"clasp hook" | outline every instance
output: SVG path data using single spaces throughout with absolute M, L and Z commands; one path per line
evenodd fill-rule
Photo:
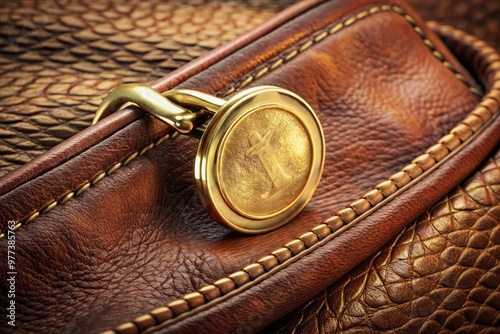
M 167 91 L 162 94 L 153 89 L 148 86 L 137 84 L 126 84 L 115 89 L 109 95 L 105 97 L 95 114 L 92 124 L 96 124 L 100 120 L 119 110 L 125 105 L 130 103 L 141 108 L 153 116 L 166 123 L 180 133 L 185 134 L 190 134 L 198 137 L 202 134 L 196 134 L 196 128 L 201 125 L 223 105 L 225 101 L 214 96 L 196 91 L 184 89 L 176 89 Z M 192 106 L 196 111 L 192 111 L 183 107 L 182 105 Z

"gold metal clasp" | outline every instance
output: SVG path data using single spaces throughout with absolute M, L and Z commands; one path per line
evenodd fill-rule
M 196 156 L 194 173 L 199 196 L 203 205 L 214 219 L 223 225 L 239 232 L 253 234 L 266 232 L 277 228 L 288 222 L 300 212 L 310 200 L 319 183 L 325 160 L 325 144 L 323 132 L 319 121 L 311 107 L 302 98 L 291 92 L 278 87 L 266 86 L 256 87 L 237 93 L 227 101 L 201 92 L 181 89 L 168 91 L 162 94 L 148 87 L 140 85 L 126 85 L 118 88 L 106 97 L 96 113 L 94 123 L 127 103 L 134 103 L 179 132 L 200 138 L 200 142 Z
M 115 89 L 105 98 L 97 110 L 91 124 L 95 124 L 102 119 L 130 104 L 136 105 L 170 126 L 180 133 L 185 134 L 190 134 L 199 138 L 201 134 L 195 130 L 205 122 L 207 118 L 218 110 L 226 101 L 214 96 L 196 91 L 184 89 L 180 90 L 171 90 L 161 94 L 155 90 L 147 86 L 138 84 L 126 84 Z M 194 107 L 195 111 L 190 110 L 183 107 L 184 105 Z

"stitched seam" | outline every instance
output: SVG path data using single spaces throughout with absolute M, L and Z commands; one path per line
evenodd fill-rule
M 170 302 L 115 328 L 111 333 L 131 330 L 152 332 L 156 327 L 181 318 L 192 310 L 201 310 L 205 306 L 222 301 L 243 290 L 265 279 L 309 249 L 314 249 L 324 244 L 350 226 L 376 210 L 401 192 L 406 190 L 412 183 L 426 176 L 458 151 L 457 148 L 462 147 L 472 140 L 497 114 L 498 104 L 494 97 L 500 94 L 500 75 L 495 76 L 496 83 L 491 87 L 491 91 L 476 108 L 446 135 L 422 154 L 413 159 L 411 163 L 376 186 L 360 198 L 300 236 L 267 255 L 231 274 L 199 289 Z M 360 13 L 334 26 L 313 35 L 312 39 L 298 46 L 300 52 L 288 51 L 275 58 L 271 64 L 254 70 L 240 81 L 229 86 L 221 95 L 224 96 L 230 94 L 283 64 L 314 44 L 314 40 L 321 40 L 360 19 L 372 14 L 383 11 L 391 11 L 399 14 L 409 22 L 435 57 L 447 68 L 475 94 L 482 97 L 482 92 L 471 86 L 468 82 L 445 58 L 435 47 L 412 17 L 405 13 L 403 9 L 395 6 L 379 6 Z M 489 64 L 500 63 L 500 57 Z M 157 323 L 151 326 L 151 322 Z
M 127 165 L 138 157 L 143 155 L 150 150 L 158 146 L 167 140 L 177 137 L 178 133 L 177 132 L 169 133 L 160 137 L 145 145 L 140 149 L 129 154 L 125 157 L 115 162 L 105 169 L 95 174 L 92 178 L 81 183 L 76 189 L 67 192 L 55 199 L 44 205 L 42 208 L 31 213 L 25 218 L 17 220 L 16 221 L 13 231 L 17 231 L 22 226 L 32 222 L 42 214 L 47 213 L 57 206 L 63 205 L 72 199 L 78 197 L 107 176 L 109 176 L 117 170 Z M 0 233 L 0 239 L 5 237 L 6 232 Z
M 422 155 L 413 160 L 411 164 L 378 185 L 360 199 L 313 228 L 309 231 L 268 255 L 245 267 L 241 270 L 200 289 L 205 295 L 200 292 L 193 292 L 160 308 L 163 313 L 176 313 L 174 317 L 199 306 L 205 303 L 199 304 L 200 297 L 204 300 L 213 289 L 219 290 L 219 294 L 224 286 L 230 285 L 237 286 L 241 286 L 253 280 L 282 263 L 316 244 L 320 241 L 374 207 L 416 177 L 436 164 L 454 150 L 475 133 L 474 126 L 466 122 L 477 124 L 477 118 L 481 121 L 480 127 L 493 117 L 494 113 L 487 108 L 487 104 L 481 105 L 481 115 L 474 114 L 475 110 L 447 135 L 430 148 Z M 95 177 L 79 186 L 73 191 L 65 194 L 57 200 L 51 202 L 36 212 L 30 215 L 23 223 L 31 222 L 41 214 L 49 211 L 56 206 L 65 203 L 74 197 L 79 195 L 104 178 L 148 151 L 170 137 L 166 135 L 150 143 L 139 150 L 132 153 L 123 159 L 113 164 L 104 171 L 97 173 Z M 398 7 L 380 6 L 358 14 L 343 22 L 341 26 L 335 32 L 350 25 L 361 18 L 380 11 L 392 11 L 400 14 L 405 12 Z M 258 68 L 240 82 L 230 87 L 230 92 L 226 91 L 224 95 L 230 94 L 234 90 L 242 88 L 254 80 L 262 76 L 262 69 Z M 463 82 L 476 94 L 471 88 L 468 82 L 448 63 L 440 53 L 432 53 Z M 281 58 L 267 67 L 267 73 L 282 65 L 285 61 Z M 294 56 L 285 57 L 287 62 L 301 52 L 309 48 L 313 43 L 306 42 L 301 45 L 308 45 L 295 54 L 291 52 Z M 320 38 L 323 33 L 315 35 L 318 41 L 334 32 Z M 145 316 L 154 317 L 155 309 Z M 485 110 L 489 112 L 490 116 L 483 118 Z M 182 312 L 174 312 L 186 306 L 186 310 Z M 413 23 L 407 17 L 412 18 L 405 14 L 404 18 L 409 22 Z M 444 157 L 440 157 L 444 153 L 443 149 L 448 150 Z M 137 322 L 143 316 L 133 320 Z M 431 46 L 426 43 L 428 47 L 432 50 Z M 18 222 L 16 229 L 20 227 Z M 335 26 L 328 31 L 334 30 Z
M 442 53 L 436 49 L 435 44 L 428 39 L 423 29 L 418 26 L 417 22 L 400 7 L 385 5 L 371 8 L 370 10 L 363 11 L 343 21 L 313 34 L 307 41 L 297 44 L 268 61 L 263 65 L 256 68 L 243 77 L 222 89 L 217 95 L 223 97 L 232 94 L 237 90 L 245 87 L 257 79 L 273 71 L 293 59 L 304 51 L 315 45 L 327 37 L 338 32 L 344 28 L 349 26 L 363 18 L 379 12 L 393 12 L 399 14 L 408 22 L 430 50 L 432 54 L 462 82 L 468 87 L 470 91 L 480 98 L 485 94 L 482 91 L 471 84 L 452 64 L 447 61 Z

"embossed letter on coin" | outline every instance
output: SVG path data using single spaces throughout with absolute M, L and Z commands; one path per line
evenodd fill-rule
M 270 192 L 261 195 L 261 198 L 265 199 L 271 196 L 278 191 L 282 189 L 291 181 L 292 177 L 286 174 L 277 160 L 270 147 L 269 142 L 274 134 L 275 130 L 269 130 L 263 138 L 258 131 L 252 132 L 249 137 L 249 142 L 252 146 L 247 150 L 246 155 L 247 158 L 252 158 L 255 154 L 259 158 L 272 182 L 273 186 Z
M 226 200 L 233 209 L 250 218 L 260 219 L 279 214 L 300 194 L 307 180 L 311 166 L 311 150 L 309 136 L 304 126 L 295 115 L 283 107 L 266 106 L 253 110 L 235 124 L 227 135 L 220 162 L 219 177 L 222 192 Z

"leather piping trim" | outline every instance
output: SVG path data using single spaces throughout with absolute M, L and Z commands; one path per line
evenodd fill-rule
M 461 32 L 448 27 L 442 28 L 438 25 L 433 25 L 438 34 L 449 34 L 448 38 L 463 39 L 465 35 L 469 40 L 468 46 L 474 53 L 472 63 L 482 65 L 485 78 L 490 77 L 488 93 L 475 109 L 446 135 L 407 165 L 358 199 L 300 236 L 292 240 L 276 250 L 239 270 L 198 289 L 134 319 L 103 333 L 152 333 L 228 299 L 255 285 L 325 244 L 390 201 L 427 176 L 459 152 L 470 143 L 493 122 L 499 114 L 500 94 L 500 58 L 487 44 Z M 312 40 L 298 45 L 298 50 L 282 54 L 285 58 L 280 57 L 274 63 L 263 68 L 257 68 L 239 82 L 230 86 L 222 95 L 227 95 L 244 86 L 281 65 L 318 41 L 366 16 L 382 11 L 391 11 L 402 15 L 412 26 L 435 56 L 477 95 L 479 91 L 466 82 L 465 78 L 454 69 L 435 48 L 422 29 L 417 26 L 414 19 L 397 6 L 378 6 L 366 11 L 361 12 L 330 28 L 314 35 Z
M 328 26 L 313 34 L 310 39 L 304 42 L 300 42 L 272 59 L 265 64 L 257 67 L 246 75 L 235 81 L 221 90 L 215 95 L 224 97 L 233 93 L 237 90 L 241 89 L 257 79 L 285 64 L 300 54 L 325 38 L 336 33 L 358 21 L 371 15 L 381 12 L 393 12 L 398 14 L 404 18 L 412 27 L 415 32 L 421 37 L 424 43 L 438 60 L 455 75 L 455 77 L 464 83 L 472 93 L 479 97 L 483 96 L 483 92 L 475 87 L 447 61 L 442 53 L 437 50 L 433 42 L 428 39 L 423 29 L 418 26 L 414 18 L 409 15 L 401 8 L 397 6 L 383 5 L 379 6 L 375 6 L 351 16 L 334 25 Z M 31 223 L 42 214 L 47 213 L 57 206 L 67 203 L 70 200 L 80 195 L 105 177 L 111 174 L 118 169 L 126 165 L 139 156 L 144 154 L 152 148 L 157 146 L 165 140 L 160 137 L 137 151 L 131 153 L 122 159 L 117 161 L 107 168 L 97 173 L 93 178 L 82 183 L 75 189 L 67 192 L 59 196 L 42 206 L 40 209 L 32 211 L 27 215 L 21 218 L 15 219 L 15 225 L 13 231 L 16 231 L 24 225 Z M 7 231 L 1 231 L 0 235 L 0 239 L 5 237 Z

